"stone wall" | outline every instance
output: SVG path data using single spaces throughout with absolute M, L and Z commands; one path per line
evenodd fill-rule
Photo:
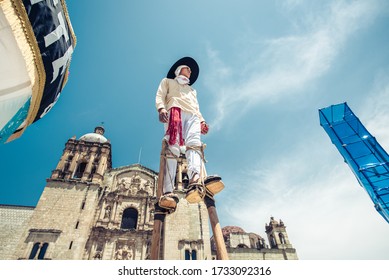
M 15 206 L 7 205 L 0 205 L 0 260 L 6 260 L 15 259 L 14 252 L 26 226 L 34 211 L 34 207 Z
M 49 246 L 45 255 L 45 259 L 58 259 L 62 260 L 71 259 L 82 259 L 86 242 L 89 236 L 94 218 L 97 203 L 99 187 L 96 185 L 89 185 L 85 183 L 75 182 L 70 184 L 59 181 L 49 181 L 42 194 L 37 206 L 19 243 L 17 254 L 17 258 L 24 259 L 28 259 L 34 244 L 38 242 L 48 242 Z
M 197 259 L 211 259 L 210 240 L 210 233 L 208 213 L 207 209 L 204 203 L 189 204 L 184 197 L 185 193 L 177 193 L 180 197 L 180 201 L 175 212 L 166 217 L 164 225 L 163 248 L 163 255 L 165 260 L 185 260 L 185 252 L 187 249 L 190 253 L 195 250 Z
M 257 250 L 259 249 L 245 248 L 227 248 L 228 255 L 230 260 L 299 260 L 295 249 L 284 249 L 286 250 L 278 249 L 263 249 Z M 213 258 L 216 258 L 216 252 L 213 251 Z

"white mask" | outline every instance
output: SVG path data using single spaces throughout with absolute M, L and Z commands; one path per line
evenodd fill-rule
M 180 75 L 175 78 L 175 79 L 179 84 L 184 85 L 189 84 L 190 80 L 186 77 L 182 75 Z

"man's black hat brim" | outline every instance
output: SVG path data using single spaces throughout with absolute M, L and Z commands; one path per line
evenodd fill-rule
M 197 63 L 193 58 L 189 57 L 184 57 L 180 59 L 175 63 L 173 65 L 168 72 L 166 77 L 172 79 L 173 79 L 176 77 L 174 72 L 179 66 L 184 65 L 190 67 L 191 71 L 190 81 L 189 85 L 190 85 L 194 84 L 198 77 L 199 73 L 199 67 Z

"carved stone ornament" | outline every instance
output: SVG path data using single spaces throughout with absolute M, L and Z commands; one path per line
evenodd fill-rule
M 144 183 L 144 188 L 147 193 L 151 194 L 152 192 L 152 184 L 150 180 L 148 178 L 145 184 Z
M 127 191 L 130 187 L 131 183 L 131 179 L 127 178 L 122 178 L 120 181 L 119 185 L 118 183 L 118 190 L 123 191 Z
M 125 244 L 122 246 L 121 246 L 116 250 L 115 255 L 115 260 L 128 260 L 132 259 L 132 253 L 130 252 L 130 248 Z
M 132 177 L 131 180 L 131 186 L 133 186 L 137 188 L 139 188 L 141 184 L 141 178 L 138 173 L 137 171 Z
M 110 219 L 111 215 L 111 206 L 108 206 L 105 208 L 104 219 Z
M 102 258 L 102 252 L 101 251 L 97 251 L 93 257 L 94 260 L 101 260 Z

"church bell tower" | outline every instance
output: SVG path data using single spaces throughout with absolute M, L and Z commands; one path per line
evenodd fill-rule
M 99 126 L 95 128 L 94 133 L 89 133 L 84 135 L 77 141 L 75 136 L 67 141 L 63 154 L 55 170 L 52 172 L 51 179 L 62 179 L 67 181 L 72 180 L 77 180 L 81 182 L 89 182 L 98 184 L 102 182 L 103 176 L 106 169 L 111 169 L 111 146 L 108 140 L 103 136 L 105 131 L 103 127 Z
M 111 144 L 104 136 L 104 128 L 98 125 L 92 133 L 88 133 L 76 140 L 75 136 L 68 140 L 56 168 L 48 179 L 47 183 L 16 251 L 15 259 L 83 259 L 84 249 L 90 233 L 96 210 L 103 187 L 104 173 L 112 168 L 111 157 Z
M 278 249 L 289 249 L 293 248 L 289 241 L 289 239 L 286 231 L 286 227 L 282 220 L 279 221 L 279 222 L 274 219 L 274 217 L 270 217 L 270 221 L 268 226 L 267 223 L 265 227 L 269 242 L 271 248 Z

